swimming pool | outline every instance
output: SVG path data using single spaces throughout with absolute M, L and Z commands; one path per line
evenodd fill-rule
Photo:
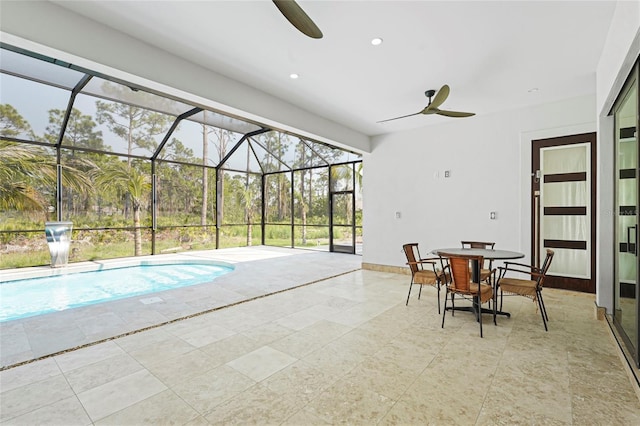
M 197 261 L 199 262 L 179 262 L 163 263 L 143 262 L 137 265 L 63 274 L 34 278 L 14 280 L 0 283 L 0 322 L 12 320 L 114 300 L 209 282 L 220 276 L 232 271 L 234 267 L 218 262 Z

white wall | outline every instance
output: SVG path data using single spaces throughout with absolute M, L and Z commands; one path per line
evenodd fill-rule
M 640 51 L 640 1 L 618 1 L 616 6 L 607 38 L 597 68 L 596 80 L 597 98 L 596 112 L 600 115 L 607 115 L 613 104 L 628 74 Z
M 608 115 L 611 108 L 640 52 L 640 1 L 618 1 L 607 39 L 598 64 L 596 77 L 597 97 L 596 114 L 598 118 L 598 135 L 599 139 L 598 150 L 599 165 L 598 174 L 598 191 L 599 195 L 597 233 L 598 276 L 596 292 L 596 304 L 607 309 L 611 313 L 613 309 L 614 281 L 613 257 L 614 241 L 613 235 L 614 217 L 613 179 L 614 173 L 614 128 L 613 117 Z
M 487 240 L 496 242 L 496 247 L 521 251 L 527 254 L 526 261 L 530 261 L 530 190 L 531 140 L 595 131 L 595 96 L 591 95 L 545 105 L 464 119 L 452 119 L 448 123 L 425 127 L 417 130 L 375 137 L 372 141 L 372 154 L 365 156 L 363 189 L 365 202 L 363 223 L 364 243 L 363 262 L 382 265 L 403 266 L 406 261 L 400 248 L 404 242 L 420 242 L 423 258 L 430 249 L 441 247 L 457 247 L 462 239 Z M 490 220 L 490 211 L 497 211 L 497 220 Z M 443 178 L 444 170 L 451 170 L 451 178 Z M 401 212 L 401 219 L 394 218 L 397 211 Z
M 254 88 L 245 85 L 170 54 L 103 25 L 48 2 L 36 1 L 3 1 L 0 5 L 1 9 L 0 20 L 0 38 L 3 42 L 77 65 L 194 102 L 204 106 L 248 118 L 282 130 L 288 130 L 310 138 L 361 151 L 368 152 L 370 148 L 369 137 L 331 121 L 319 117 Z

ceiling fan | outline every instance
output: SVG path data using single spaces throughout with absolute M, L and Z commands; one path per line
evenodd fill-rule
M 408 117 L 420 114 L 436 114 L 444 116 L 460 118 L 473 116 L 476 113 L 444 110 L 438 108 L 447 98 L 449 96 L 450 90 L 449 86 L 445 84 L 437 93 L 433 89 L 425 91 L 425 96 L 429 97 L 429 104 L 419 112 L 407 115 L 380 121 L 377 123 L 383 123 L 385 122 Z
M 273 2 L 280 11 L 291 24 L 304 34 L 312 38 L 319 39 L 323 37 L 323 35 L 321 31 L 298 4 L 293 0 L 273 0 Z

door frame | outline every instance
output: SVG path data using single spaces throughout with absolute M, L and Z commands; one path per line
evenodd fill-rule
M 597 160 L 597 136 L 595 132 L 578 134 L 532 140 L 531 149 L 531 222 L 530 226 L 532 263 L 540 267 L 540 247 L 542 243 L 540 239 L 540 228 L 538 222 L 540 215 L 539 197 L 541 181 L 540 176 L 536 176 L 536 171 L 540 169 L 540 150 L 544 148 L 589 143 L 590 147 L 590 164 L 591 182 L 590 195 L 591 199 L 590 206 L 591 221 L 590 226 L 590 279 L 574 278 L 549 275 L 545 278 L 545 286 L 573 290 L 596 294 L 596 253 L 597 247 L 594 243 L 596 234 L 597 212 L 596 204 Z M 562 248 L 567 247 L 566 243 L 559 241 L 551 244 L 548 248 Z
M 344 191 L 338 191 L 330 193 L 330 204 L 331 208 L 330 221 L 330 252 L 354 254 L 356 253 L 355 216 L 355 190 L 346 190 Z M 334 199 L 335 196 L 342 196 L 340 195 L 347 196 L 351 201 L 352 209 L 351 207 L 352 214 L 350 219 L 351 223 L 349 224 L 335 224 L 333 220 L 334 208 L 335 204 Z M 335 243 L 334 235 L 337 228 L 348 228 L 351 233 L 351 245 L 339 244 Z
M 356 224 L 355 213 L 356 203 L 355 190 L 356 186 L 355 177 L 355 163 L 348 163 L 351 170 L 351 181 L 349 187 L 352 189 L 334 190 L 334 186 L 332 168 L 345 166 L 345 164 L 337 164 L 329 166 L 329 251 L 334 252 L 352 254 L 356 254 Z M 345 195 L 350 198 L 351 206 L 351 211 L 350 224 L 335 224 L 333 219 L 335 208 L 334 196 Z M 351 245 L 349 246 L 342 244 L 335 244 L 335 232 L 336 228 L 349 228 L 351 232 Z

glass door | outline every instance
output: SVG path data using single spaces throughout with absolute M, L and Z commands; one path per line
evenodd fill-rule
M 354 254 L 355 252 L 355 236 L 353 232 L 353 205 L 354 191 L 347 191 L 332 194 L 332 207 L 331 246 L 331 251 Z
M 639 187 L 638 183 L 639 171 L 638 134 L 638 83 L 636 71 L 622 93 L 620 99 L 614 107 L 616 164 L 615 174 L 615 276 L 614 321 L 635 359 L 636 365 L 640 361 L 638 355 L 639 340 L 638 329 L 638 213 Z
M 586 133 L 532 141 L 532 251 L 534 263 L 539 266 L 546 255 L 546 249 L 554 249 L 555 255 L 545 282 L 545 286 L 585 292 L 595 293 L 595 257 L 592 245 L 592 237 L 595 233 L 595 188 L 594 179 L 596 159 L 596 133 Z
M 356 253 L 355 212 L 355 177 L 353 164 L 344 164 L 330 166 L 330 251 L 354 254 Z

